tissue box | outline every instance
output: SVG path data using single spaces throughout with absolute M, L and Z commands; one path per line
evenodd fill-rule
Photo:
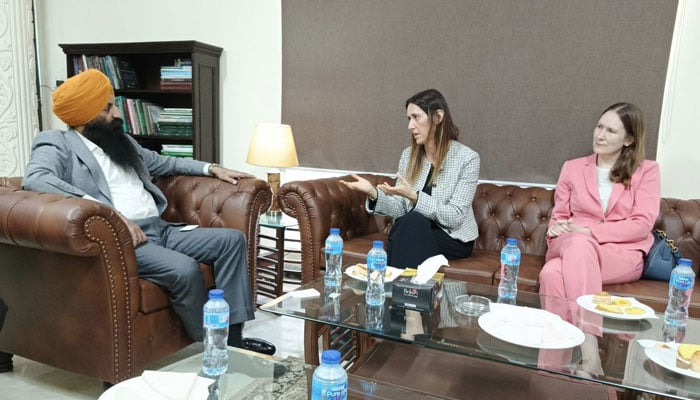
M 411 273 L 408 268 L 405 273 L 395 279 L 392 283 L 392 306 L 425 312 L 429 312 L 435 309 L 439 304 L 442 285 L 444 277 L 444 273 L 437 273 L 424 284 L 417 284 L 410 282 L 415 272 Z
M 390 328 L 388 333 L 391 335 L 400 336 L 408 335 L 413 336 L 413 340 L 419 341 L 419 338 L 414 336 L 419 332 L 410 332 L 406 325 L 410 325 L 415 331 L 416 325 L 416 320 L 409 324 L 408 319 L 415 318 L 420 318 L 419 324 L 422 328 L 424 334 L 430 336 L 438 327 L 440 320 L 440 312 L 428 312 L 428 313 L 410 310 L 404 308 L 394 307 L 390 307 Z

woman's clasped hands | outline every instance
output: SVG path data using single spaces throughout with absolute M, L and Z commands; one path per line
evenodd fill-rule
M 548 230 L 547 233 L 548 236 L 554 238 L 562 235 L 568 233 L 573 233 L 575 232 L 590 235 L 591 231 L 588 227 L 584 227 L 577 224 L 571 218 L 564 220 L 558 220 L 553 223 Z

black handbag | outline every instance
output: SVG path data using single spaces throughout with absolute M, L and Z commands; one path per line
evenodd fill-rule
M 679 258 L 683 257 L 675 245 L 673 240 L 668 238 L 667 234 L 662 230 L 656 229 L 652 231 L 654 238 L 654 242 L 644 261 L 644 266 L 641 278 L 651 280 L 670 281 L 671 272 L 676 265 Z

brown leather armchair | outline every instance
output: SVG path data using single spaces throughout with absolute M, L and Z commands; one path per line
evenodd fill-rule
M 112 208 L 93 201 L 20 190 L 21 178 L 0 178 L 0 296 L 10 307 L 0 336 L 0 351 L 12 353 L 60 368 L 98 378 L 105 382 L 116 383 L 141 373 L 146 365 L 182 348 L 192 342 L 170 305 L 167 292 L 162 288 L 139 277 L 132 241 L 128 229 Z M 156 181 L 170 203 L 163 215 L 165 219 L 210 227 L 227 227 L 242 230 L 248 241 L 248 268 L 251 287 L 255 294 L 256 247 L 259 215 L 271 204 L 271 192 L 267 183 L 257 179 L 244 179 L 235 186 L 210 177 L 172 176 Z M 207 287 L 213 286 L 213 275 L 210 266 L 202 265 Z

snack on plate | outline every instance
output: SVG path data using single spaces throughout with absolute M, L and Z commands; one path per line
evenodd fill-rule
M 355 265 L 355 269 L 352 271 L 354 276 L 355 275 L 359 276 L 365 278 L 366 278 L 368 273 L 367 266 L 366 264 L 359 263 Z M 385 275 L 385 279 L 389 279 L 392 275 L 392 271 L 388 269 L 386 269 Z
M 696 344 L 682 344 L 677 348 L 676 367 L 684 369 L 689 369 L 695 372 L 700 372 L 700 345 Z
M 598 310 L 611 313 L 619 314 L 623 314 L 623 311 L 621 307 L 615 305 L 609 304 L 597 304 L 596 308 L 594 309 Z
M 631 304 L 630 300 L 623 298 L 615 298 L 612 300 L 612 304 L 622 307 L 626 307 L 631 305 Z
M 624 307 L 624 313 L 630 315 L 642 315 L 646 313 L 646 310 L 640 307 L 634 306 Z
M 607 292 L 604 291 L 594 294 L 592 300 L 594 304 L 611 304 L 612 302 L 612 296 Z

